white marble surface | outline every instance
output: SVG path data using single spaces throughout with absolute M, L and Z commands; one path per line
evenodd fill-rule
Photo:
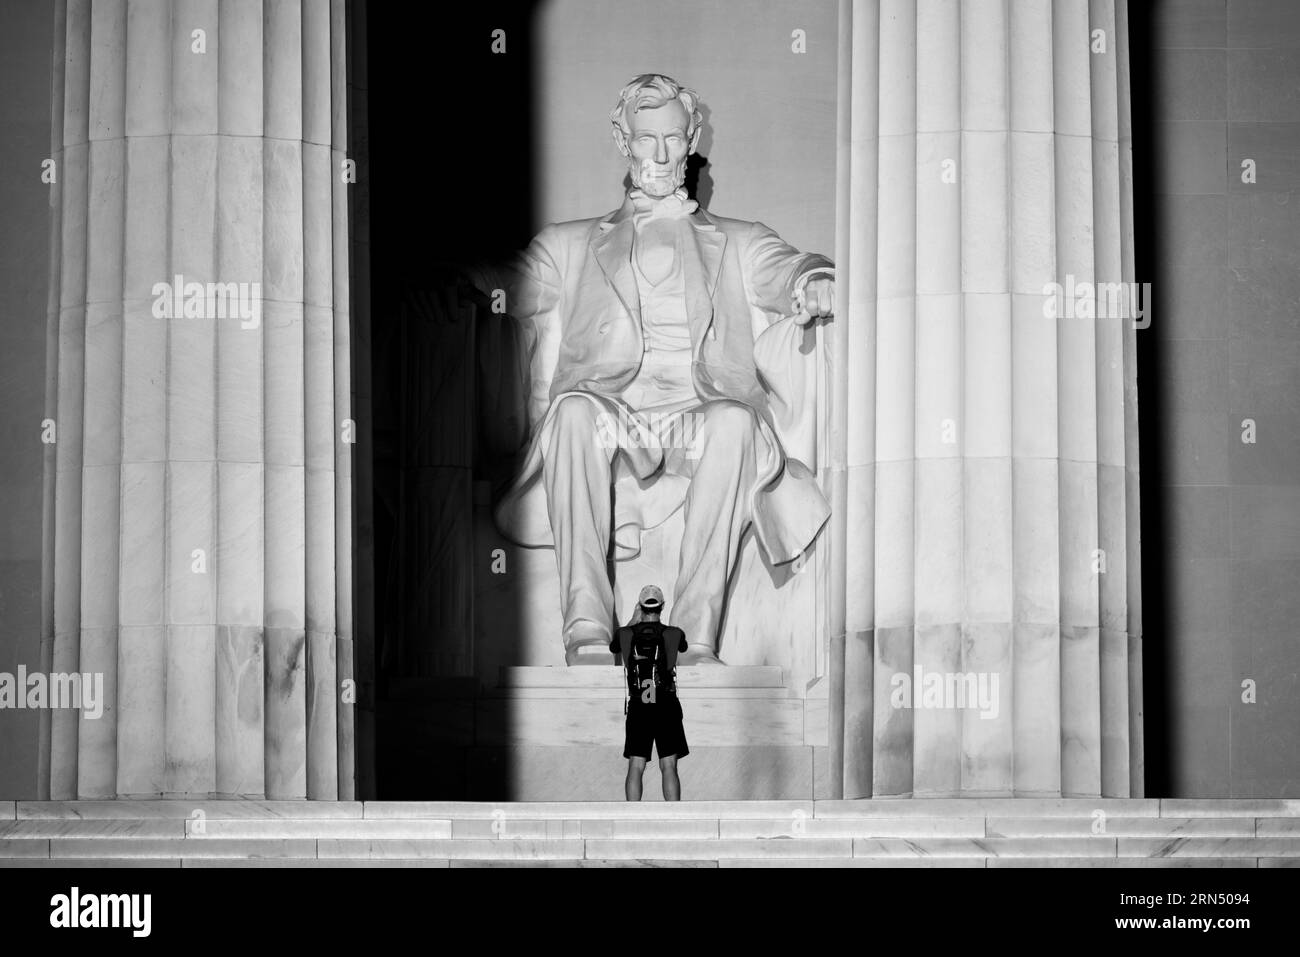
M 67 819 L 88 820 L 190 818 L 200 811 L 206 819 L 256 820 L 271 819 L 361 818 L 364 810 L 362 802 L 316 802 L 292 801 L 180 799 L 134 800 L 16 802 L 17 820 Z
M 326 866 L 328 862 L 383 861 L 399 866 L 457 863 L 602 865 L 653 861 L 725 866 L 771 864 L 793 866 L 1160 867 L 1293 867 L 1300 863 L 1299 813 L 1286 802 L 1214 801 L 1218 817 L 1162 817 L 1158 800 L 975 799 L 946 801 L 620 801 L 544 803 L 403 802 L 399 803 L 122 801 L 17 803 L 18 820 L 0 823 L 0 866 L 140 864 L 199 866 Z M 194 833 L 192 812 L 211 812 L 201 833 Z M 1107 813 L 1105 834 L 1091 832 L 1098 809 Z M 1252 833 L 1262 823 L 1273 833 Z
M 686 801 L 654 804 L 652 811 L 646 809 L 651 805 L 614 800 L 601 802 L 364 802 L 365 817 L 386 819 L 445 818 L 459 820 L 491 820 L 495 814 L 524 819 L 559 820 L 641 820 L 650 815 L 656 820 L 675 819 L 718 819 L 724 816 L 735 819 L 754 818 L 763 819 L 792 818 L 797 814 L 813 817 L 813 801 Z
M 1117 817 L 1095 818 L 1090 814 L 1086 816 L 1029 818 L 999 818 L 990 816 L 986 820 L 986 832 L 988 837 L 1056 837 L 1087 836 L 1103 833 L 1110 836 L 1141 837 L 1207 836 L 1212 837 L 1255 837 L 1255 820 L 1248 818 L 1211 818 Z

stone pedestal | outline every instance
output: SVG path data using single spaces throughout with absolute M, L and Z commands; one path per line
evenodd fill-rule
M 623 756 L 625 687 L 622 670 L 610 655 L 606 665 L 501 667 L 497 679 L 412 679 L 390 681 L 381 716 L 381 745 L 407 756 L 406 762 L 392 761 L 385 790 L 400 800 L 434 793 L 444 798 L 483 801 L 622 801 L 626 761 Z M 689 800 L 811 799 L 826 796 L 826 699 L 823 682 L 804 688 L 774 666 L 691 666 L 678 668 L 678 684 L 690 754 L 681 762 L 682 776 Z M 645 774 L 646 799 L 659 799 L 660 778 L 654 759 Z

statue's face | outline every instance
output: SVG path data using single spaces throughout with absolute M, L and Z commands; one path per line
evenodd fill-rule
M 656 108 L 641 108 L 628 116 L 629 131 L 627 140 L 629 153 L 629 169 L 633 184 L 648 195 L 658 197 L 667 196 L 683 184 L 685 177 L 685 164 L 691 148 L 687 136 L 689 117 L 685 108 L 679 100 L 675 99 Z

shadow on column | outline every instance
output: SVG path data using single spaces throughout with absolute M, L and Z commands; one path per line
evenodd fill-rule
M 1157 432 L 1165 418 L 1159 381 L 1168 373 L 1161 338 L 1153 328 L 1168 317 L 1159 315 L 1160 291 L 1153 297 L 1157 307 L 1149 315 L 1153 326 L 1137 333 L 1141 494 L 1143 672 L 1145 797 L 1169 797 L 1170 775 L 1170 693 L 1171 669 L 1166 642 L 1170 596 L 1166 570 L 1165 499 L 1159 494 L 1166 482 L 1165 444 Z M 1149 281 L 1163 257 L 1164 238 L 1157 233 L 1155 159 L 1163 148 L 1152 111 L 1153 92 L 1151 70 L 1154 55 L 1153 4 L 1129 2 L 1131 113 L 1133 136 L 1133 184 L 1136 281 Z

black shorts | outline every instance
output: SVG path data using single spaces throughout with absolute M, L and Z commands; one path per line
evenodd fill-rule
M 653 744 L 660 760 L 674 756 L 681 758 L 689 753 L 683 725 L 683 713 L 677 694 L 665 693 L 653 704 L 643 702 L 638 698 L 633 698 L 629 701 L 626 721 L 625 758 L 639 757 L 649 761 Z

